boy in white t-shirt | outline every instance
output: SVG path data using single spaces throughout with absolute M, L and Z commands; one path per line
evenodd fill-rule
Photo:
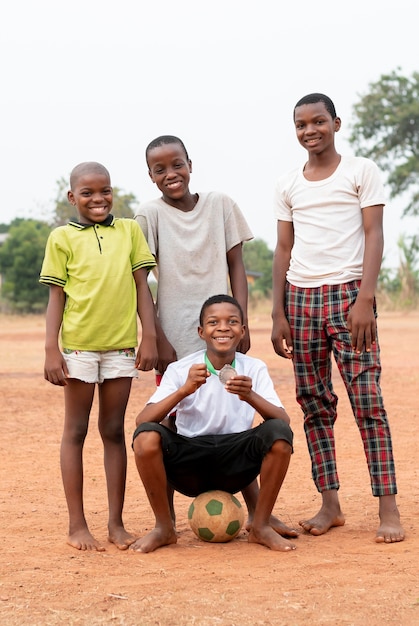
M 404 538 L 395 496 L 397 492 L 391 435 L 380 389 L 381 365 L 376 323 L 376 306 L 374 294 L 382 258 L 383 246 L 382 216 L 384 203 L 384 191 L 377 166 L 371 160 L 360 157 L 344 157 L 336 152 L 334 135 L 342 126 L 332 101 L 323 94 L 314 93 L 303 97 L 294 108 L 294 121 L 298 141 L 309 152 L 306 164 L 280 178 L 276 187 L 275 206 L 278 237 L 273 266 L 273 320 L 272 341 L 276 354 L 293 360 L 297 398 L 304 414 L 304 427 L 312 463 L 313 480 L 322 496 L 322 506 L 315 516 L 299 523 L 311 535 L 324 535 L 331 527 L 343 525 L 345 521 L 338 499 L 339 480 L 336 465 L 334 426 L 337 414 L 337 398 L 332 385 L 330 356 L 332 351 L 345 384 L 363 443 L 370 475 L 373 495 L 379 498 L 380 523 L 375 540 L 379 543 L 401 542 Z
M 222 294 L 207 299 L 201 310 L 198 333 L 207 347 L 169 365 L 159 386 L 143 410 L 139 413 L 133 442 L 136 464 L 156 519 L 155 529 L 132 544 L 131 548 L 140 552 L 149 552 L 177 541 L 167 490 L 168 484 L 182 493 L 192 497 L 209 490 L 219 489 L 233 493 L 242 490 L 260 475 L 260 490 L 249 535 L 249 542 L 259 543 L 277 551 L 295 550 L 295 545 L 271 528 L 271 513 L 287 471 L 292 451 L 293 435 L 289 425 L 289 419 L 275 390 L 265 364 L 259 360 L 236 351 L 244 335 L 243 312 L 237 300 L 228 295 Z M 160 423 L 175 408 L 177 413 L 177 433 Z M 263 418 L 264 422 L 252 428 L 255 412 Z M 227 369 L 230 377 L 223 378 Z

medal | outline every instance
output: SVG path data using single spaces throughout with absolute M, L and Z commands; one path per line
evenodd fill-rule
M 231 365 L 225 364 L 219 373 L 219 379 L 222 384 L 225 385 L 230 378 L 237 374 L 236 370 Z
M 227 364 L 223 366 L 221 370 L 217 372 L 208 358 L 207 354 L 205 352 L 205 361 L 207 368 L 211 374 L 218 376 L 221 383 L 225 385 L 228 380 L 233 376 L 237 374 L 237 373 L 234 367 L 235 363 L 235 358 L 232 364 Z

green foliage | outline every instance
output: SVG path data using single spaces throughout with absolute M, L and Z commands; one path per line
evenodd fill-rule
M 45 309 L 48 297 L 48 290 L 38 282 L 46 243 L 51 228 L 44 222 L 31 219 L 15 219 L 10 226 L 7 238 L 0 248 L 0 271 L 2 275 L 2 295 L 13 305 L 14 309 L 20 312 L 35 312 Z
M 398 245 L 400 253 L 400 259 L 398 268 L 394 271 L 385 268 L 381 269 L 378 286 L 378 292 L 381 299 L 388 308 L 395 309 L 413 309 L 417 307 L 419 303 L 419 236 L 414 235 L 412 236 L 401 236 L 398 241 Z
M 414 72 L 410 78 L 400 75 L 399 70 L 381 76 L 378 81 L 370 84 L 368 91 L 354 107 L 356 121 L 353 125 L 349 141 L 354 147 L 357 154 L 373 159 L 382 170 L 388 173 L 387 180 L 392 198 L 408 192 L 409 201 L 403 214 L 419 215 L 419 72 Z
M 76 208 L 70 204 L 67 198 L 67 192 L 69 188 L 69 182 L 64 178 L 57 180 L 57 191 L 55 201 L 55 207 L 52 225 L 55 227 L 67 224 L 71 220 L 78 219 Z M 125 217 L 132 218 L 134 215 L 134 211 L 137 200 L 134 194 L 130 193 L 122 193 L 118 187 L 113 187 L 113 205 L 112 214 L 116 217 Z
M 270 295 L 272 288 L 272 273 L 273 251 L 270 250 L 266 242 L 261 239 L 255 239 L 243 245 L 243 257 L 245 268 L 250 276 L 254 273 L 261 276 L 255 276 L 255 281 L 253 285 L 250 285 L 249 290 L 251 295 L 257 292 L 265 296 Z

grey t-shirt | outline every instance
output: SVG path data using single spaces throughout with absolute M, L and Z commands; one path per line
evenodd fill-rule
M 199 193 L 199 200 L 191 212 L 184 212 L 169 205 L 160 198 L 141 204 L 135 218 L 142 228 L 152 253 L 156 257 L 158 282 L 157 301 L 158 315 L 164 332 L 180 358 L 203 348 L 203 343 L 198 335 L 199 313 L 202 305 L 207 298 L 216 294 L 227 293 L 229 288 L 228 277 L 227 252 L 236 245 L 254 238 L 244 217 L 236 203 L 227 195 L 217 192 Z

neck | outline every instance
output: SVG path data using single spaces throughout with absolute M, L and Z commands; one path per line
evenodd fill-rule
M 208 350 L 205 354 L 205 358 L 208 366 L 208 362 L 216 370 L 221 370 L 223 366 L 227 364 L 229 365 L 233 365 L 235 358 L 235 352 L 227 354 L 222 355 L 218 355 L 214 353 L 208 353 Z
M 188 212 L 192 211 L 195 207 L 197 203 L 199 198 L 198 194 L 192 194 L 189 192 L 179 200 L 174 200 L 174 199 L 163 196 L 163 200 L 168 204 L 173 207 L 179 210 L 184 212 Z

